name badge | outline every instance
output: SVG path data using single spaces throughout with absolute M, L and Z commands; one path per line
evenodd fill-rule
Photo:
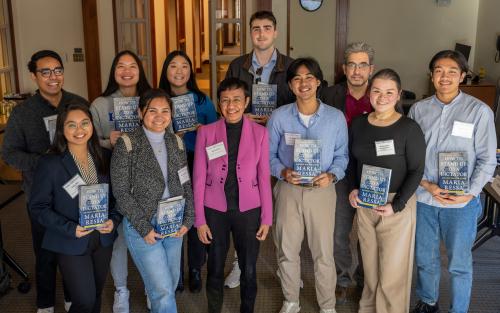
M 452 136 L 462 137 L 464 138 L 471 139 L 473 134 L 474 127 L 474 123 L 467 123 L 458 121 L 454 121 L 452 132 Z
M 223 141 L 213 145 L 205 148 L 208 156 L 209 160 L 212 160 L 223 156 L 227 154 Z
M 290 133 L 286 133 L 284 134 L 285 138 L 285 141 L 286 145 L 291 145 L 292 147 L 295 143 L 295 139 L 301 139 L 301 134 Z
M 394 140 L 390 139 L 392 140 L 375 141 L 376 151 L 376 155 L 379 156 L 395 155 L 395 153 Z
M 79 192 L 78 187 L 82 185 L 86 185 L 85 181 L 82 178 L 79 174 L 76 174 L 76 175 L 63 185 L 63 187 L 70 197 L 74 199 L 78 194 Z
M 190 175 L 189 177 L 188 167 L 186 166 L 182 168 L 178 171 L 178 173 L 179 177 L 181 185 L 182 185 L 187 182 L 190 181 Z

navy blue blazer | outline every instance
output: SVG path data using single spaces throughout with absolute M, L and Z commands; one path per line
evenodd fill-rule
M 84 254 L 88 246 L 89 235 L 77 239 L 75 234 L 77 226 L 79 222 L 79 210 L 78 195 L 73 200 L 62 186 L 77 174 L 81 175 L 75 162 L 69 151 L 65 151 L 62 155 L 52 154 L 45 155 L 41 157 L 37 165 L 33 182 L 31 195 L 29 201 L 29 208 L 31 216 L 46 228 L 42 244 L 42 248 L 58 253 L 70 255 L 79 255 Z M 111 246 L 116 236 L 116 229 L 120 222 L 122 217 L 115 209 L 113 196 L 110 191 L 109 202 L 109 218 L 113 220 L 114 226 L 113 232 L 106 234 L 100 234 L 100 241 L 103 246 Z M 110 183 L 109 173 L 108 175 L 98 175 L 98 183 Z M 105 157 L 110 158 L 110 151 L 104 150 Z

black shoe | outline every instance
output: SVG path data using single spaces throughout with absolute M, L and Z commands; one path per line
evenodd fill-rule
M 201 271 L 198 269 L 193 268 L 189 270 L 189 290 L 193 293 L 198 293 L 201 291 L 202 287 Z
M 437 303 L 434 305 L 430 305 L 424 302 L 419 300 L 414 309 L 412 312 L 413 313 L 439 313 L 439 307 Z
M 176 289 L 176 293 L 182 293 L 184 290 L 184 275 L 182 271 L 181 270 L 180 275 L 177 287 Z

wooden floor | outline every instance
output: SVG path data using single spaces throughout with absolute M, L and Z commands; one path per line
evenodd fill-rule
M 474 252 L 474 281 L 470 313 L 500 313 L 500 237 L 492 239 L 480 248 Z M 2 225 L 5 248 L 28 272 L 33 273 L 34 269 L 34 260 L 31 243 L 30 229 L 26 212 L 24 196 L 21 196 L 0 211 L 0 218 Z M 279 283 L 276 274 L 276 261 L 272 241 L 268 239 L 261 247 L 258 263 L 258 292 L 255 312 L 274 313 L 279 311 L 283 299 Z M 302 276 L 304 283 L 304 288 L 301 292 L 301 312 L 307 313 L 318 312 L 318 307 L 315 298 L 313 272 L 310 254 L 304 244 L 302 259 Z M 35 312 L 35 293 L 33 288 L 26 294 L 22 294 L 14 289 L 0 299 L 0 313 L 29 312 Z M 131 291 L 131 313 L 147 312 L 143 284 L 132 262 L 129 262 L 129 287 Z M 191 294 L 188 290 L 177 296 L 178 311 L 184 313 L 200 313 L 207 312 L 206 305 L 206 298 L 203 290 L 200 294 Z M 223 313 L 232 313 L 239 312 L 239 288 L 226 289 Z M 103 295 L 102 313 L 111 312 L 114 292 L 111 277 L 109 277 Z M 440 306 L 447 309 L 449 301 L 448 275 L 444 268 L 446 262 L 443 258 L 443 265 Z M 357 312 L 357 304 L 353 302 L 337 306 L 337 313 Z M 64 312 L 60 283 L 57 292 L 57 301 L 56 312 Z M 9 269 L 13 277 L 12 287 L 16 287 L 20 280 L 19 276 Z M 230 260 L 227 261 L 226 271 L 230 270 Z

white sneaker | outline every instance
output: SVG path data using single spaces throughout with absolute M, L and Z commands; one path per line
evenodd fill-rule
M 72 302 L 68 302 L 64 301 L 64 308 L 66 312 L 69 312 L 70 308 L 71 308 Z
M 239 286 L 240 284 L 240 279 L 241 271 L 239 267 L 238 261 L 234 261 L 233 264 L 233 268 L 230 273 L 226 278 L 223 286 L 227 286 L 229 288 L 235 288 Z
M 130 293 L 128 289 L 126 288 L 119 288 L 121 289 L 116 290 L 114 294 L 113 313 L 129 313 L 129 299 Z
M 146 293 L 146 301 L 147 309 L 151 311 L 151 303 L 148 295 Z
M 279 313 L 297 313 L 300 311 L 300 307 L 298 302 L 295 302 L 283 301 L 283 305 Z
M 46 308 L 39 308 L 37 309 L 37 313 L 54 313 L 54 307 L 50 307 Z
M 334 309 L 322 309 L 321 308 L 320 313 L 336 313 L 338 312 Z

